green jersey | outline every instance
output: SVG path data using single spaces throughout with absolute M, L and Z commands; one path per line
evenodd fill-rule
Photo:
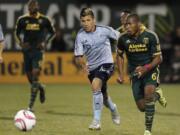
M 50 20 L 45 16 L 41 14 L 40 15 L 39 11 L 36 17 L 32 17 L 28 14 L 26 14 L 18 18 L 16 25 L 15 33 L 17 42 L 24 42 L 29 43 L 29 44 L 31 47 L 31 49 L 36 49 L 37 45 L 42 42 L 47 42 L 54 36 L 55 32 L 55 31 Z
M 120 26 L 119 28 L 115 29 L 121 33 L 124 33 L 126 31 L 124 25 Z
M 141 27 L 141 31 L 139 36 L 137 37 L 133 37 L 126 33 L 122 34 L 118 42 L 118 54 L 121 54 L 125 52 L 128 60 L 128 68 L 130 73 L 134 71 L 137 66 L 142 66 L 146 64 L 150 63 L 155 55 L 159 55 L 161 54 L 161 50 L 159 40 L 156 34 L 153 32 L 149 30 L 144 27 Z

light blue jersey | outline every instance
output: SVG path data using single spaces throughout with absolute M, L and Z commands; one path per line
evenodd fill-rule
M 75 43 L 75 48 L 74 52 L 75 56 L 80 56 L 85 55 L 87 59 L 87 64 L 89 68 L 90 71 L 94 70 L 94 69 L 103 64 L 108 63 L 113 63 L 112 51 L 111 50 L 110 39 L 116 40 L 117 41 L 120 34 L 119 32 L 110 27 L 106 26 L 102 26 L 96 25 L 96 30 L 93 32 L 87 32 L 82 29 L 80 29 L 77 35 Z
M 0 41 L 3 41 L 4 39 L 3 33 L 2 30 L 1 23 L 0 26 Z

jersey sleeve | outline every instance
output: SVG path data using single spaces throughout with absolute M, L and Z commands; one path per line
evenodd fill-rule
M 4 37 L 1 25 L 0 26 L 0 42 L 4 40 Z
M 15 38 L 17 43 L 20 43 L 21 39 L 20 35 L 23 30 L 23 25 L 21 17 L 20 19 L 19 17 L 16 23 L 15 30 Z
M 75 43 L 74 47 L 75 45 L 74 50 L 74 55 L 77 56 L 83 56 L 83 44 L 82 44 L 80 35 L 78 34 L 75 41 Z
M 52 21 L 47 17 L 46 20 L 46 26 L 48 33 L 49 34 L 47 38 L 47 42 L 51 41 L 55 35 L 55 29 L 54 29 Z
M 161 49 L 159 39 L 156 33 L 153 33 L 152 36 L 151 42 L 150 43 L 151 45 L 150 49 L 152 56 L 160 55 L 161 53 Z
M 116 30 L 115 30 L 111 27 L 107 27 L 107 33 L 110 39 L 116 40 L 117 41 L 120 36 L 120 32 Z

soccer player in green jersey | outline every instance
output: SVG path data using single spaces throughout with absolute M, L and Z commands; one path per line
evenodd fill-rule
M 129 14 L 130 16 L 131 12 L 131 11 L 127 9 L 125 9 L 121 11 L 120 16 L 120 20 L 121 26 L 120 27 L 115 30 L 117 30 L 121 33 L 125 32 L 126 30 L 125 31 L 125 26 L 126 20 Z
M 118 48 L 117 52 L 119 59 L 123 59 L 123 54 L 125 51 L 128 61 L 128 70 L 131 77 L 133 95 L 137 106 L 140 111 L 145 112 L 145 125 L 146 129 L 145 130 L 144 135 L 151 135 L 151 130 L 153 122 L 153 118 L 155 111 L 155 100 L 159 100 L 165 107 L 167 103 L 163 95 L 161 90 L 157 91 L 156 92 L 156 87 L 158 87 L 159 83 L 159 71 L 158 66 L 162 61 L 162 57 L 160 45 L 159 40 L 156 34 L 142 26 L 141 22 L 138 15 L 134 14 L 132 14 L 127 17 L 126 24 L 126 32 L 120 36 L 118 43 Z M 121 78 L 123 75 L 123 62 L 119 62 L 117 60 L 119 75 Z
M 39 5 L 37 1 L 35 0 L 30 0 L 28 3 L 28 7 L 29 13 L 22 16 L 18 18 L 16 25 L 15 31 L 15 35 L 17 40 L 17 43 L 21 46 L 24 58 L 25 71 L 28 79 L 31 85 L 31 94 L 29 106 L 29 110 L 32 110 L 36 97 L 38 91 L 40 91 L 40 102 L 43 103 L 45 102 L 45 94 L 44 87 L 39 81 L 39 77 L 43 59 L 43 55 L 45 48 L 47 44 L 54 36 L 55 32 L 51 22 L 46 16 L 42 15 L 39 11 Z

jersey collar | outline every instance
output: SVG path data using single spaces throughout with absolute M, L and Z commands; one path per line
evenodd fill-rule
M 40 19 L 39 18 L 41 15 L 38 11 L 37 14 L 35 17 L 36 19 Z M 31 17 L 33 16 L 31 16 L 28 12 L 28 16 Z

